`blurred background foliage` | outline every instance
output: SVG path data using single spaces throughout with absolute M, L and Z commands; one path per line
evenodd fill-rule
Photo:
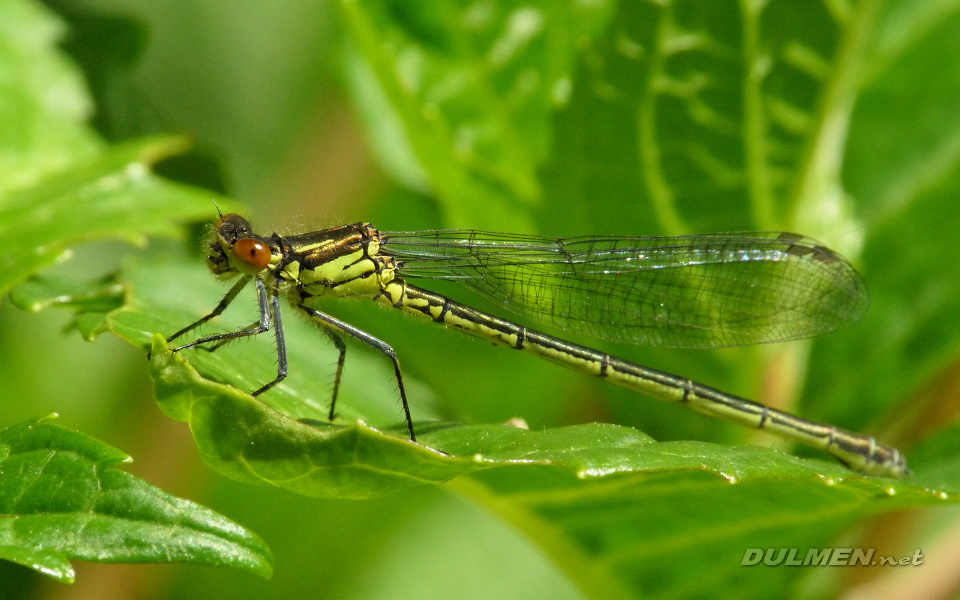
M 160 173 L 241 199 L 259 230 L 289 232 L 363 220 L 390 230 L 464 226 L 562 235 L 696 232 L 765 229 L 799 230 L 841 250 L 857 263 L 872 288 L 872 310 L 863 323 L 809 344 L 702 352 L 603 346 L 619 355 L 853 429 L 880 433 L 906 447 L 956 422 L 960 305 L 960 263 L 955 241 L 960 222 L 960 78 L 945 67 L 960 60 L 960 6 L 929 1 L 773 2 L 518 2 L 299 0 L 284 2 L 51 0 L 45 4 L 4 0 L 39 12 L 91 92 L 89 104 L 74 107 L 107 143 L 169 131 L 193 135 L 194 151 L 161 164 Z M 575 598 L 584 594 L 507 520 L 470 500 L 481 495 L 472 486 L 423 487 L 364 502 L 307 499 L 269 488 L 248 488 L 213 474 L 200 462 L 186 428 L 163 417 L 153 403 L 143 353 L 107 335 L 90 344 L 62 331 L 68 318 L 52 310 L 30 315 L 0 303 L 0 374 L 4 397 L 30 399 L 0 405 L 3 426 L 49 412 L 61 413 L 61 424 L 97 437 L 135 456 L 130 471 L 175 494 L 202 502 L 259 533 L 275 552 L 274 580 L 192 566 L 78 565 L 77 584 L 63 587 L 17 566 L 0 563 L 2 593 L 16 598 L 418 597 Z M 336 315 L 394 344 L 408 375 L 438 400 L 428 410 L 450 420 L 498 422 L 520 415 L 534 428 L 600 420 L 635 426 L 658 439 L 699 439 L 738 444 L 752 433 L 640 398 L 562 369 L 515 356 L 370 306 L 342 304 Z M 883 546 L 889 554 L 907 555 L 922 543 L 928 554 L 959 525 L 954 512 L 894 516 L 849 532 L 850 520 L 831 521 L 796 544 Z M 754 592 L 789 580 L 793 596 L 819 597 L 887 573 L 747 571 L 707 562 L 682 566 L 726 582 L 755 578 Z M 63 270 L 78 278 L 109 272 L 137 250 L 117 241 L 83 244 Z M 666 575 L 637 589 L 683 596 L 685 587 Z M 332 365 L 336 354 L 318 334 L 318 365 Z M 702 595 L 736 595 L 737 588 L 695 587 Z M 362 387 L 349 365 L 365 351 L 353 347 L 346 376 Z M 269 365 L 270 350 L 246 346 Z M 94 134 L 69 143 L 99 145 Z

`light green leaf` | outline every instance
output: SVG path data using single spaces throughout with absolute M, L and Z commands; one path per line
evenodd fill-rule
M 551 145 L 550 114 L 569 101 L 577 47 L 600 33 L 612 14 L 612 2 L 560 3 L 545 1 L 464 4 L 447 0 L 416 2 L 393 0 L 388 2 L 340 1 L 342 17 L 355 49 L 347 71 L 356 99 L 374 132 L 373 144 L 400 178 L 432 189 L 440 198 L 452 224 L 482 226 L 518 216 L 514 205 L 538 203 L 541 193 L 536 171 Z
M 727 447 L 701 442 L 657 442 L 636 430 L 615 425 L 587 424 L 537 432 L 503 425 L 470 425 L 420 424 L 417 445 L 406 440 L 404 426 L 383 433 L 360 422 L 345 425 L 312 419 L 293 420 L 272 408 L 270 396 L 265 394 L 262 402 L 233 388 L 205 380 L 179 355 L 171 353 L 159 334 L 153 338 L 151 369 L 158 404 L 170 418 L 187 422 L 206 461 L 219 472 L 241 481 L 276 485 L 304 495 L 328 497 L 369 497 L 420 483 L 444 481 L 482 469 L 510 466 L 517 468 L 541 466 L 563 467 L 575 480 L 669 472 L 711 472 L 718 480 L 736 484 L 753 481 L 807 480 L 809 484 L 833 486 L 843 481 L 878 497 L 909 492 L 926 503 L 938 500 L 940 492 L 960 489 L 949 485 L 934 492 L 902 482 L 865 477 L 833 463 L 809 459 L 805 460 L 754 446 Z
M 4 292 L 33 273 L 62 259 L 69 245 L 100 238 L 111 237 L 142 244 L 146 235 L 173 235 L 178 231 L 172 221 L 194 220 L 210 214 L 209 196 L 191 188 L 160 179 L 149 172 L 151 163 L 185 148 L 183 140 L 174 138 L 139 141 L 117 146 L 56 172 L 49 173 L 34 185 L 0 195 L 0 238 L 17 240 L 17 244 L 6 244 L 0 253 L 0 292 Z
M 103 146 L 85 122 L 93 110 L 80 73 L 55 46 L 64 33 L 63 25 L 52 16 L 41 3 L 11 1 L 0 4 L 0 99 L 0 146 L 4 151 L 0 153 L 0 199 L 9 191 L 32 185 L 48 173 L 62 169 L 77 161 L 89 158 Z

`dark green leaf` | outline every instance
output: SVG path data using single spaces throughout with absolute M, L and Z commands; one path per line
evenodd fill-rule
M 41 419 L 7 428 L 0 437 L 0 557 L 28 566 L 65 582 L 72 582 L 74 574 L 68 559 L 80 559 L 98 562 L 185 562 L 241 568 L 268 578 L 272 571 L 272 556 L 261 540 L 236 524 L 203 507 L 175 497 L 115 468 L 117 463 L 130 461 L 128 456 L 104 444 Z

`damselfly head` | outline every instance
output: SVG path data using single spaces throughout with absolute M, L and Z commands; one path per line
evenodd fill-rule
M 207 258 L 208 266 L 214 274 L 228 276 L 240 273 L 255 274 L 267 267 L 272 261 L 273 253 L 267 241 L 252 233 L 251 226 L 247 220 L 237 214 L 228 214 L 222 216 L 215 221 L 213 228 L 213 239 L 210 244 L 210 252 Z

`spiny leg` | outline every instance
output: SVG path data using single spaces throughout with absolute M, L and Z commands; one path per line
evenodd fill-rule
M 279 299 L 275 293 L 268 296 L 263 280 L 256 279 L 260 317 L 259 321 L 234 332 L 210 335 L 172 349 L 174 352 L 212 342 L 217 342 L 210 348 L 202 348 L 212 352 L 234 339 L 255 335 L 268 331 L 270 327 L 271 313 L 275 327 L 275 336 L 278 359 L 278 377 L 250 394 L 255 397 L 272 388 L 287 376 L 288 366 L 285 339 L 283 332 Z M 247 276 L 232 288 L 211 314 L 168 338 L 168 342 L 193 329 L 210 319 L 220 314 L 230 303 L 249 281 Z
M 250 281 L 251 277 L 244 277 L 233 286 L 215 308 L 207 315 L 190 325 L 178 331 L 167 338 L 165 342 L 170 343 L 175 339 L 191 331 L 215 317 L 220 315 Z
M 261 394 L 272 388 L 286 377 L 288 369 L 287 356 L 284 333 L 282 326 L 280 305 L 278 295 L 272 294 L 271 303 L 275 333 L 275 337 L 278 360 L 278 368 L 277 377 L 273 380 L 251 394 L 255 397 Z
M 171 349 L 174 352 L 210 342 L 219 342 L 219 345 L 235 338 L 257 335 L 269 330 L 270 318 L 268 307 L 268 296 L 263 282 L 257 278 L 256 283 L 258 294 L 260 316 L 259 325 L 254 329 L 246 328 L 233 332 L 221 334 L 216 334 L 200 338 L 184 345 Z M 213 312 L 203 319 L 168 338 L 169 341 L 190 330 L 221 312 L 243 287 L 238 284 L 234 286 Z
M 327 335 L 339 351 L 339 356 L 335 376 L 329 414 L 329 420 L 333 421 L 335 417 L 335 405 L 337 400 L 343 368 L 345 363 L 346 345 L 342 338 L 332 329 L 324 327 L 323 330 Z
M 406 396 L 398 360 L 393 348 L 377 338 L 347 323 L 302 304 L 298 304 L 297 308 L 303 311 L 322 327 L 331 329 L 336 332 L 346 334 L 359 340 L 373 347 L 391 359 L 394 366 L 396 379 L 398 383 L 399 391 L 411 441 L 416 441 L 412 420 Z
M 212 353 L 225 345 L 231 341 L 231 339 L 224 339 L 210 346 L 198 346 L 197 349 Z M 259 328 L 260 323 L 258 320 L 238 331 L 248 331 L 252 336 L 255 330 Z

